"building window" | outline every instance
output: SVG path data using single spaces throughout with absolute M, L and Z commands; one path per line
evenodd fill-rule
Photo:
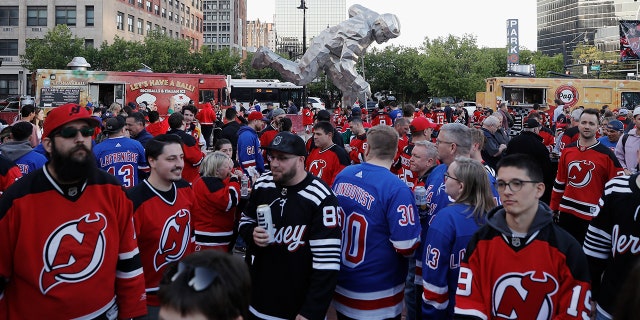
M 124 23 L 123 25 L 124 17 L 124 13 L 120 12 L 117 12 L 116 21 L 118 31 L 119 30 L 124 30 Z
M 148 12 L 152 12 L 151 2 L 150 1 L 146 1 L 146 8 Z
M 94 48 L 94 40 L 92 39 L 85 39 L 85 47 L 86 49 L 90 48 Z
M 148 36 L 150 32 L 152 27 L 152 23 L 151 22 L 147 22 L 146 27 L 146 33 Z
M 47 7 L 43 6 L 34 6 L 30 7 L 27 7 L 27 26 L 47 26 Z
M 164 19 L 165 18 L 167 17 L 166 13 L 166 9 L 164 8 L 162 8 L 161 11 L 161 15 Z
M 0 56 L 17 56 L 18 54 L 18 40 L 16 39 L 0 39 Z
M 0 26 L 18 26 L 19 22 L 19 10 L 17 6 L 3 6 L 1 7 L 0 8 Z
M 76 8 L 71 6 L 60 6 L 56 7 L 56 19 L 55 24 L 58 25 L 66 24 L 68 26 L 76 26 Z
M 162 31 L 161 31 L 163 35 L 166 35 L 167 31 L 166 27 L 162 27 Z
M 130 32 L 134 32 L 134 16 L 130 15 L 128 15 L 127 22 L 127 30 Z
M 86 26 L 94 26 L 94 6 L 86 6 L 86 20 L 85 22 Z
M 168 21 L 173 21 L 173 14 L 170 10 L 168 18 L 170 20 Z
M 138 19 L 137 22 L 137 32 L 138 34 L 143 35 L 143 21 L 142 19 Z
M 135 5 L 135 0 L 128 0 L 129 4 L 131 5 Z
M 18 94 L 18 89 L 19 83 L 17 74 L 12 74 L 10 75 L 0 75 L 0 96 L 5 96 L 14 95 Z
M 160 15 L 159 8 L 159 6 L 158 5 L 154 5 L 154 12 L 156 15 Z
M 138 7 L 143 8 L 143 0 L 137 0 Z

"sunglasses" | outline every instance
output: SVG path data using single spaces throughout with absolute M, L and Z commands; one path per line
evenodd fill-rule
M 80 132 L 83 137 L 89 137 L 93 135 L 95 130 L 93 127 L 83 127 L 79 129 L 74 127 L 64 127 L 56 134 L 64 138 L 71 138 L 76 137 L 78 132 Z
M 170 281 L 173 282 L 179 278 L 182 274 L 186 274 L 187 284 L 190 287 L 195 291 L 198 292 L 202 291 L 208 288 L 220 275 L 214 270 L 207 267 L 195 267 L 190 265 L 183 262 L 179 262 L 176 273 L 171 277 Z

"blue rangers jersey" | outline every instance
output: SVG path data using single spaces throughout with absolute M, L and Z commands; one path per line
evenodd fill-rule
M 35 171 L 45 165 L 47 161 L 47 158 L 41 154 L 33 150 L 18 158 L 15 162 L 22 174 L 24 176 L 31 172 Z
M 422 229 L 421 243 L 416 254 L 416 275 L 415 284 L 422 287 L 422 259 L 424 251 L 425 238 L 431 222 L 438 212 L 453 202 L 453 201 L 445 191 L 444 176 L 449 166 L 445 164 L 440 164 L 434 169 L 425 182 L 425 186 L 427 194 L 427 202 L 429 207 L 429 211 L 426 219 L 421 219 Z M 494 176 L 487 172 L 492 192 L 496 201 L 496 205 L 500 205 L 499 195 L 494 185 L 496 180 Z
M 466 248 L 471 238 L 480 226 L 471 215 L 474 208 L 466 204 L 452 204 L 442 209 L 432 221 L 424 244 L 426 248 L 423 257 L 423 275 L 422 314 L 424 319 L 451 319 L 453 316 L 460 263 L 465 254 Z
M 117 177 L 125 188 L 130 188 L 138 184 L 140 172 L 149 172 L 149 167 L 146 160 L 144 149 L 140 142 L 127 137 L 121 136 L 107 139 L 98 144 L 93 147 L 93 152 L 95 156 L 98 167 Z
M 357 319 L 371 319 L 394 318 L 402 312 L 405 280 L 408 268 L 408 257 L 412 256 L 418 245 L 420 234 L 420 225 L 413 195 L 408 186 L 386 168 L 366 163 L 346 167 L 335 178 L 333 188 L 341 208 L 340 213 L 343 231 L 342 261 L 333 303 L 337 311 L 349 317 Z

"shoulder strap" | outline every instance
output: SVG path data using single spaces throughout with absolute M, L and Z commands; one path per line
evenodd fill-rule
M 625 149 L 625 145 L 629 135 L 628 133 L 624 133 L 622 137 L 622 147 L 623 153 Z

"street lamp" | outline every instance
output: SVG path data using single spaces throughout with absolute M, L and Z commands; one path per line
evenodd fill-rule
M 299 9 L 303 10 L 303 40 L 301 56 L 304 55 L 306 48 L 306 10 L 308 9 L 306 5 L 306 0 L 301 0 L 300 6 L 296 8 Z M 307 103 L 306 94 L 306 86 L 303 86 L 303 89 L 302 104 L 299 109 L 301 109 L 305 107 Z
M 301 3 L 299 7 L 296 8 L 299 9 L 303 10 L 303 40 L 302 49 L 302 53 L 303 55 L 306 49 L 306 11 L 308 8 L 306 5 L 306 0 L 301 0 Z

